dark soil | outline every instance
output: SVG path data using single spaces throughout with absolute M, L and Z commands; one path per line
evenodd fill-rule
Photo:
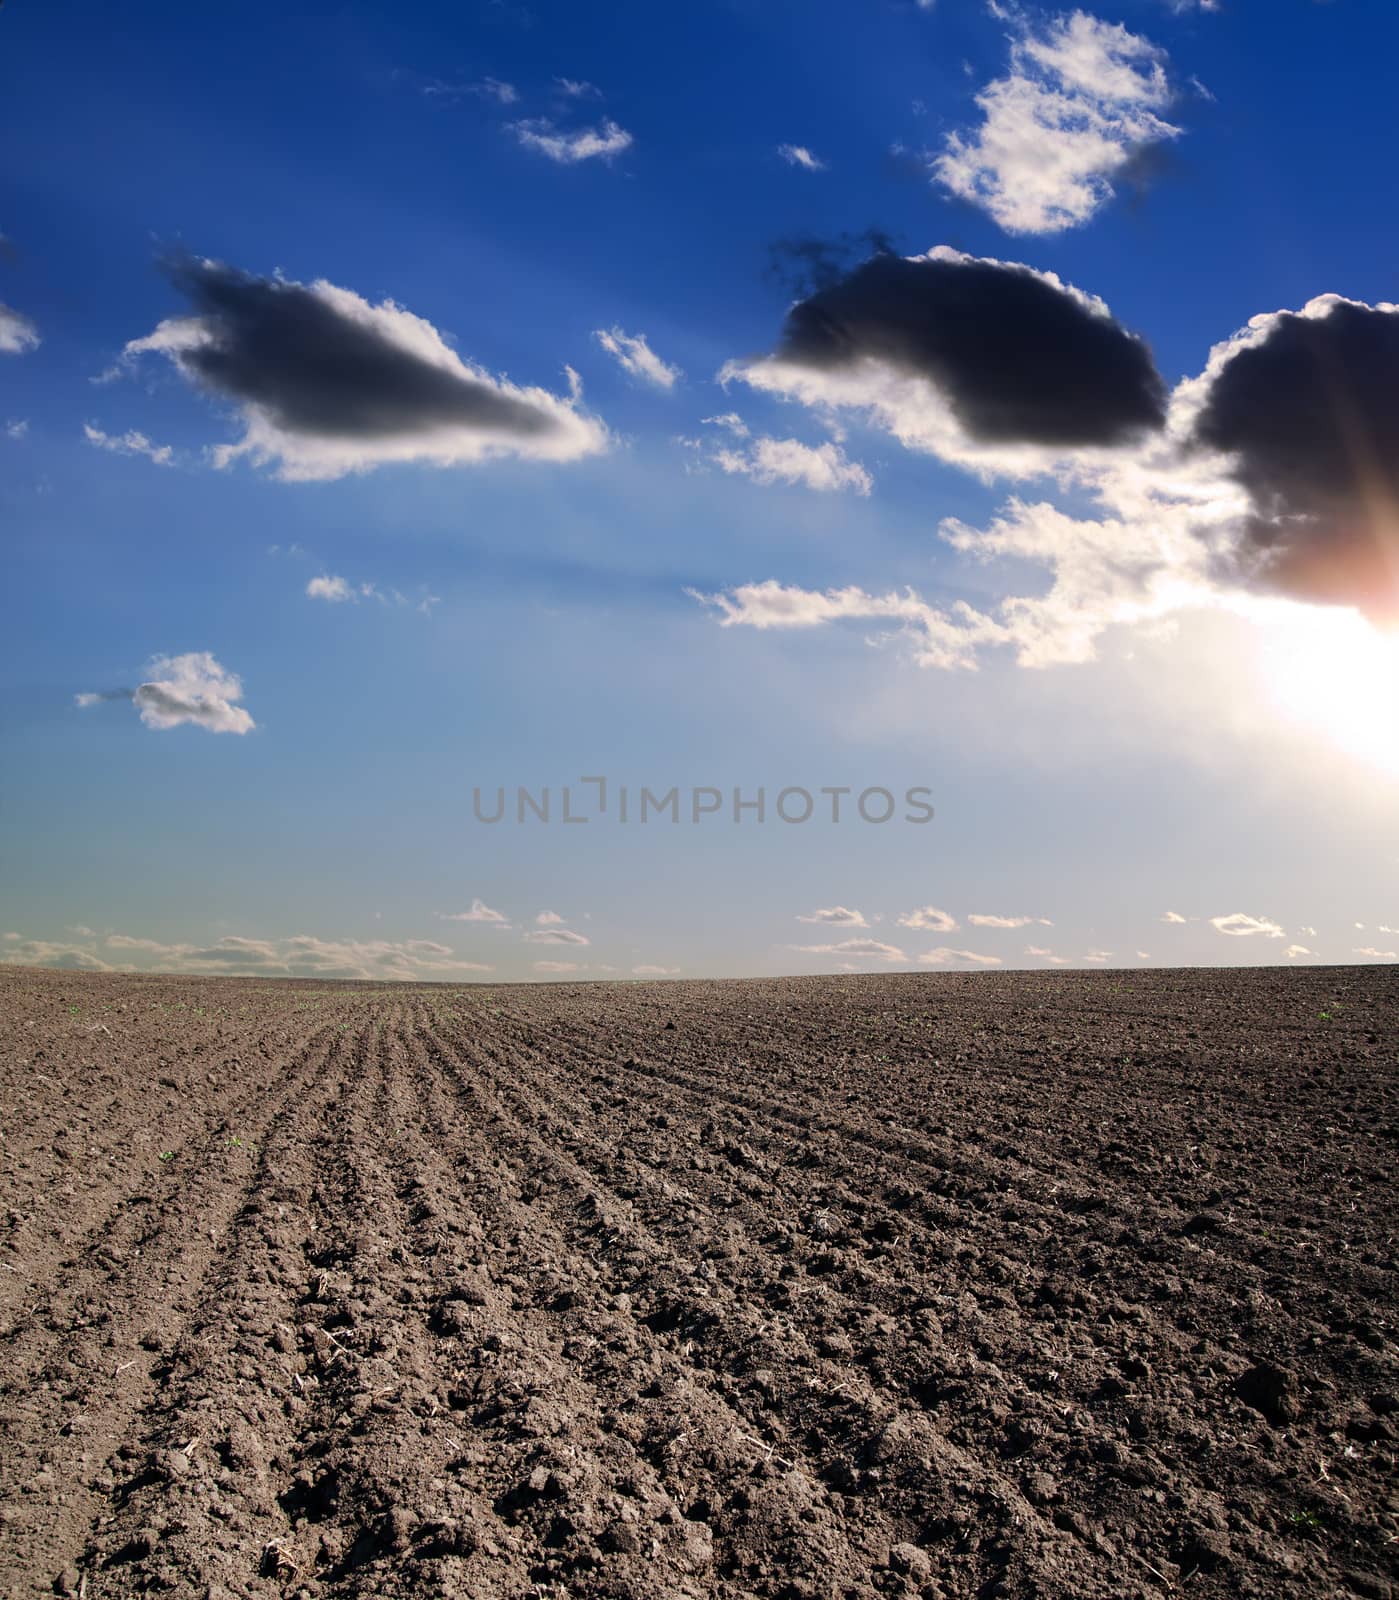
M 369 1597 L 870 1600 L 874 1597 L 1390 1596 L 1399 1556 L 1399 1345 L 1396 1340 L 1399 981 L 1392 969 L 875 977 L 601 986 L 408 987 L 113 977 L 0 969 L 0 1160 L 0 1595 Z

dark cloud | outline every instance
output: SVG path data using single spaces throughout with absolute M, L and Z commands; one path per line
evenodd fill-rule
M 180 349 L 180 366 L 208 388 L 257 408 L 282 432 L 355 441 L 420 436 L 438 429 L 466 428 L 530 439 L 554 431 L 559 426 L 557 417 L 486 382 L 434 361 L 394 339 L 373 320 L 354 316 L 325 294 L 299 283 L 257 277 L 214 262 L 186 258 L 167 263 L 167 273 L 199 313 L 205 337 Z
M 961 427 L 976 441 L 1068 447 L 1119 444 L 1163 424 L 1166 392 L 1146 344 L 1079 295 L 1026 267 L 946 253 L 911 259 L 883 252 L 813 293 L 790 311 L 776 358 L 823 371 L 840 371 L 868 359 L 901 373 L 929 379 L 946 398 Z
M 1236 560 L 1252 583 L 1304 599 L 1357 606 L 1377 621 L 1399 621 L 1399 313 L 1338 300 L 1309 314 L 1279 313 L 1260 336 L 1244 342 L 1220 364 L 1194 429 L 1194 442 L 1233 456 L 1233 476 L 1249 493 L 1255 508 Z

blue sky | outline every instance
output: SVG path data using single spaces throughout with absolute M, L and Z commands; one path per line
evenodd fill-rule
M 1023 7 L 969 0 L 590 6 L 517 3 L 382 7 L 45 6 L 13 0 L 0 17 L 0 527 L 5 543 L 1 960 L 176 970 L 482 979 L 1392 959 L 1399 946 L 1399 692 L 1392 481 L 1280 448 L 1320 347 L 1336 412 L 1379 460 L 1399 423 L 1395 359 L 1392 62 L 1399 16 L 1349 0 Z M 480 824 L 471 791 L 572 786 L 587 773 L 654 790 L 871 788 L 932 790 L 933 823 L 765 822 Z M 968 420 L 973 400 L 1019 398 L 1042 382 L 1045 401 L 1015 438 Z M 1009 305 L 1021 289 L 1066 341 L 1006 350 Z M 802 310 L 846 341 L 838 362 L 801 346 Z M 1127 367 L 1146 417 L 1130 436 L 1112 422 Z M 1102 336 L 1102 372 L 1072 341 Z

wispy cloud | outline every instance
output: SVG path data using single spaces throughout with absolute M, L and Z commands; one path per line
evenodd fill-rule
M 1050 919 L 1026 915 L 1003 916 L 1005 915 L 971 913 L 967 918 L 968 922 L 975 926 L 997 929 L 1018 929 L 1034 923 L 1044 926 L 1054 926 Z
M 896 946 L 871 939 L 851 939 L 835 943 L 811 945 L 795 945 L 787 947 L 799 953 L 817 955 L 836 955 L 894 962 L 907 960 L 905 953 Z
M 826 171 L 826 163 L 817 157 L 805 146 L 785 143 L 778 146 L 778 154 L 789 164 L 813 172 Z
M 12 308 L 0 303 L 0 354 L 22 354 L 39 347 L 41 340 L 37 327 L 31 320 Z
M 512 131 L 521 144 L 559 164 L 570 165 L 593 159 L 609 161 L 631 147 L 634 141 L 632 135 L 611 119 L 604 119 L 598 127 L 561 131 L 547 118 L 535 118 L 511 124 Z
M 657 388 L 665 390 L 671 389 L 682 375 L 678 367 L 668 364 L 652 351 L 644 334 L 629 335 L 616 326 L 607 330 L 596 330 L 594 336 L 605 351 L 614 357 L 627 373 Z
M 586 946 L 591 942 L 586 936 L 566 928 L 555 926 L 546 926 L 523 934 L 524 940 L 531 943 L 555 945 Z
M 307 935 L 270 939 L 228 935 L 211 944 L 168 942 L 119 932 L 76 945 L 7 937 L 0 949 L 0 963 L 37 965 L 95 971 L 128 970 L 207 975 L 341 978 L 410 981 L 461 979 L 493 970 L 489 965 L 458 959 L 450 947 L 430 940 L 372 941 L 321 938 Z
M 145 457 L 156 465 L 167 466 L 173 464 L 173 446 L 155 446 L 145 434 L 133 429 L 119 435 L 111 435 L 91 424 L 84 424 L 83 432 L 87 442 L 97 448 L 116 454 Z
M 1285 938 L 1284 929 L 1271 919 L 1256 917 L 1242 913 L 1235 913 L 1210 918 L 1211 926 L 1219 933 L 1233 937 L 1244 937 L 1261 936 L 1269 938 Z
M 490 924 L 505 927 L 509 926 L 509 918 L 503 913 L 488 906 L 480 897 L 472 899 L 470 907 L 467 911 L 455 913 L 438 913 L 438 920 L 454 922 Z
M 1003 965 L 1002 957 L 983 954 L 966 950 L 942 947 L 920 954 L 917 959 L 919 963 L 925 965 L 943 965 L 960 964 L 987 967 Z
M 860 911 L 842 906 L 835 906 L 827 908 L 819 908 L 809 913 L 798 914 L 796 920 L 805 923 L 834 926 L 867 927 L 868 923 Z
M 813 447 L 791 438 L 783 439 L 765 436 L 754 439 L 745 449 L 722 448 L 715 451 L 711 459 L 725 474 L 745 476 L 762 485 L 782 484 L 802 487 L 818 492 L 852 490 L 863 497 L 869 495 L 874 481 L 861 463 L 847 459 L 839 445 L 829 441 Z

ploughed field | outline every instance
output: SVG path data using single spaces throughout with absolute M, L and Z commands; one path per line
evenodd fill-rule
M 718 983 L 430 987 L 102 976 L 0 969 L 0 1595 L 259 1597 L 863 1597 L 1389 1596 L 1399 1562 L 1399 1351 L 1396 1328 L 1399 982 L 1392 968 L 862 977 Z

